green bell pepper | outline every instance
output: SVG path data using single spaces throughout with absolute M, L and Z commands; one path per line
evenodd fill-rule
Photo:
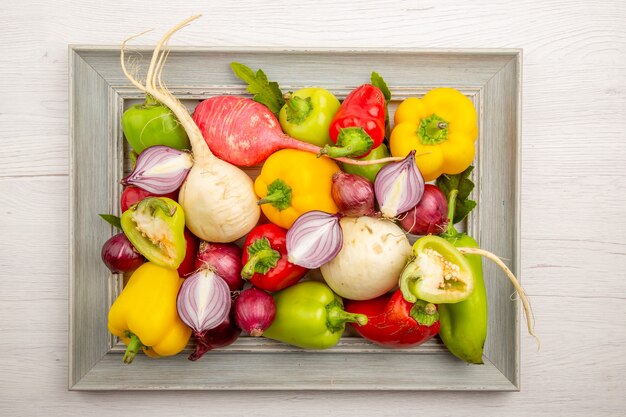
M 440 326 L 440 337 L 450 352 L 459 358 L 469 363 L 483 364 L 483 350 L 487 335 L 488 319 L 488 312 L 487 295 L 482 270 L 482 258 L 478 255 L 464 255 L 470 265 L 474 278 L 474 290 L 468 298 L 461 302 L 453 304 L 439 304 Z M 444 175 L 437 180 L 437 185 L 448 195 L 448 228 L 441 236 L 456 247 L 466 247 L 477 248 L 478 244 L 474 239 L 466 234 L 458 233 L 453 224 L 462 220 L 475 205 L 474 201 L 467 199 L 474 185 L 468 177 L 473 167 L 470 167 L 464 172 L 456 176 L 450 176 Z
M 344 164 L 342 168 L 347 173 L 359 175 L 374 183 L 376 176 L 378 173 L 386 163 L 379 163 L 381 164 L 367 165 L 360 165 Z M 387 147 L 384 143 L 374 149 L 367 155 L 358 159 L 360 160 L 373 160 L 385 158 L 391 156 Z
M 150 96 L 147 96 L 144 103 L 133 106 L 123 113 L 121 122 L 123 131 L 126 138 L 133 149 L 137 154 L 141 153 L 146 148 L 157 145 L 162 145 L 182 150 L 190 149 L 190 143 L 186 132 L 176 117 L 169 108 L 163 105 Z
M 321 88 L 305 88 L 296 91 L 288 96 L 285 104 L 281 109 L 279 113 L 279 120 L 283 131 L 292 137 L 321 147 L 328 144 L 332 144 L 329 134 L 329 127 L 334 116 L 340 107 L 340 102 L 332 93 L 325 89 Z
M 420 299 L 434 304 L 445 303 L 457 303 L 469 297 L 474 288 L 474 280 L 470 265 L 466 258 L 449 242 L 438 236 L 429 235 L 418 239 L 413 246 L 413 257 L 406 265 L 400 277 L 399 284 L 401 290 L 406 301 L 413 303 Z
M 159 266 L 172 269 L 177 269 L 185 258 L 186 252 L 186 242 L 184 234 L 185 226 L 184 212 L 181 206 L 173 200 L 165 197 L 147 197 L 131 207 L 121 215 L 121 226 L 124 233 L 136 250 L 151 262 Z
M 355 322 L 361 325 L 367 324 L 367 315 L 350 313 L 344 311 L 342 299 L 338 296 L 324 283 L 313 281 L 306 281 L 294 285 L 274 294 L 276 305 L 276 316 L 271 326 L 263 332 L 263 336 L 306 349 L 325 349 L 335 346 L 342 336 L 346 322 Z

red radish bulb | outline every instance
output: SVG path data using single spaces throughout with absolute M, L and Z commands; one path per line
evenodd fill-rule
M 424 192 L 420 201 L 417 205 L 404 214 L 400 216 L 401 220 L 400 223 L 403 229 L 413 234 L 423 235 L 434 234 L 440 234 L 444 232 L 447 226 L 447 215 L 448 207 L 446 197 L 442 191 L 437 186 L 427 183 L 424 187 Z
M 195 269 L 199 269 L 204 266 L 214 269 L 217 274 L 228 284 L 230 291 L 238 291 L 242 289 L 244 285 L 244 281 L 241 276 L 242 262 L 242 251 L 237 245 L 230 243 L 211 243 L 202 241 L 200 244 L 199 251 L 195 260 Z
M 144 257 L 135 249 L 124 233 L 119 233 L 106 241 L 103 246 L 101 252 L 101 256 L 104 263 L 112 273 L 119 273 L 132 272 L 144 263 L 145 261 Z
M 235 318 L 238 326 L 251 335 L 256 337 L 261 336 L 266 329 L 271 325 L 274 320 L 276 312 L 276 305 L 273 297 L 263 290 L 253 287 L 243 291 L 235 301 Z
M 290 148 L 320 154 L 321 148 L 308 143 L 299 141 L 283 133 L 278 120 L 266 106 L 247 98 L 232 96 L 215 96 L 202 101 L 195 109 L 192 117 L 202 134 L 210 149 L 218 158 L 238 166 L 253 166 L 261 164 L 273 153 L 281 149 Z M 355 160 L 348 158 L 341 157 L 333 159 L 346 163 L 356 165 L 369 165 L 391 161 L 395 161 L 402 158 L 392 157 L 379 160 Z

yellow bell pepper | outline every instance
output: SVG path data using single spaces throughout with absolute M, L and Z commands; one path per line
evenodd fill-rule
M 311 210 L 318 210 L 333 214 L 339 210 L 332 198 L 331 191 L 333 174 L 340 171 L 338 165 L 331 159 L 324 157 L 319 158 L 313 153 L 292 149 L 285 149 L 274 153 L 265 161 L 260 174 L 256 179 L 254 185 L 255 192 L 261 199 L 258 203 L 266 217 L 273 223 L 284 228 L 290 228 L 299 216 Z
M 124 363 L 130 364 L 140 348 L 147 356 L 155 357 L 175 355 L 184 349 L 191 335 L 191 329 L 180 320 L 177 311 L 176 302 L 179 289 L 183 282 L 176 270 L 166 268 L 147 262 L 138 268 L 132 275 L 122 292 L 111 307 L 108 317 L 108 329 L 114 335 L 119 336 L 128 347 L 123 358 Z
M 437 88 L 428 92 L 422 99 L 414 98 L 408 98 L 401 103 L 396 111 L 394 119 L 395 125 L 390 137 L 390 148 L 392 155 L 404 157 L 412 150 L 416 150 L 416 163 L 425 180 L 430 182 L 443 174 L 457 174 L 464 171 L 472 162 L 475 154 L 475 142 L 478 132 L 476 111 L 470 99 L 455 89 L 449 88 Z

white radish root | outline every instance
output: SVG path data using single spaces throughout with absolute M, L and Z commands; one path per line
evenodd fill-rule
M 260 216 L 260 209 L 256 203 L 257 198 L 254 192 L 252 179 L 240 169 L 214 156 L 207 145 L 201 132 L 184 106 L 167 88 L 162 80 L 162 71 L 169 54 L 167 44 L 174 33 L 183 28 L 202 15 L 198 14 L 186 19 L 166 32 L 157 44 L 154 49 L 144 85 L 129 72 L 126 65 L 125 51 L 127 42 L 147 32 L 131 36 L 122 43 L 120 57 L 122 70 L 131 83 L 140 90 L 153 97 L 171 110 L 186 131 L 190 141 L 194 158 L 194 165 L 180 190 L 179 201 L 185 212 L 186 225 L 192 233 L 204 240 L 214 242 L 231 242 L 247 234 L 256 224 Z
M 529 334 L 535 338 L 539 349 L 540 347 L 540 339 L 534 332 L 535 318 L 527 295 L 518 280 L 512 272 L 499 257 L 488 251 L 482 249 L 469 247 L 458 247 L 459 253 L 482 256 L 494 262 L 501 269 L 502 269 L 510 280 L 516 290 L 523 305 L 523 311 L 525 316 Z

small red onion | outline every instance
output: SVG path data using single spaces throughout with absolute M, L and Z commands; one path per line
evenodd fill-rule
M 242 262 L 242 251 L 237 245 L 230 243 L 212 243 L 201 241 L 194 268 L 198 269 L 205 267 L 213 268 L 218 275 L 223 278 L 228 285 L 231 291 L 238 291 L 242 289 L 244 285 L 244 281 L 241 276 Z
M 274 320 L 276 312 L 276 305 L 273 297 L 263 290 L 253 287 L 243 290 L 235 302 L 235 318 L 238 326 L 251 335 L 256 337 L 261 336 L 266 329 L 271 325 Z
M 372 183 L 363 177 L 339 171 L 333 175 L 331 193 L 334 201 L 343 215 L 357 217 L 375 214 L 375 206 L 374 189 Z
M 406 212 L 400 223 L 404 230 L 411 233 L 421 235 L 436 234 L 440 234 L 445 231 L 447 224 L 447 215 L 448 207 L 445 194 L 436 186 L 431 184 L 426 184 L 424 188 L 424 193 L 419 203 L 413 208 Z
M 317 268 L 333 259 L 341 249 L 343 244 L 343 235 L 339 221 L 339 216 L 330 214 L 320 211 L 315 210 L 307 212 L 299 217 L 288 231 L 286 238 L 288 261 L 292 263 L 309 269 L 313 269 Z
M 424 191 L 424 180 L 415 162 L 415 150 L 412 150 L 404 160 L 388 164 L 381 169 L 377 175 L 374 184 L 376 200 L 377 200 L 383 217 L 390 218 L 394 218 L 399 214 L 407 211 L 418 204 Z
M 137 251 L 128 239 L 123 233 L 119 233 L 106 241 L 102 247 L 101 256 L 104 263 L 112 273 L 118 274 L 119 273 L 132 272 L 144 263 L 145 261 L 144 257 Z
M 185 257 L 179 267 L 178 272 L 180 277 L 185 277 L 191 274 L 199 268 L 195 268 L 196 259 L 198 251 L 198 240 L 186 227 L 184 233 L 186 244 L 186 252 Z
M 193 165 L 193 159 L 190 153 L 165 146 L 158 145 L 147 148 L 138 156 L 134 170 L 126 177 L 122 181 L 122 186 L 133 185 L 155 194 L 164 194 L 172 192 L 178 189 L 186 178 L 189 171 Z
M 239 337 L 241 333 L 241 329 L 236 323 L 234 315 L 234 304 L 233 302 L 230 311 L 226 318 L 216 327 L 205 332 L 204 334 L 196 336 L 196 346 L 195 350 L 188 358 L 189 360 L 194 361 L 198 360 L 207 352 L 213 349 L 227 346 L 235 342 Z
M 179 316 L 183 322 L 193 329 L 195 337 L 201 336 L 205 332 L 218 326 L 228 315 L 231 305 L 231 300 L 229 288 L 225 281 L 211 269 L 201 269 L 186 279 L 180 288 L 177 300 L 177 308 Z

